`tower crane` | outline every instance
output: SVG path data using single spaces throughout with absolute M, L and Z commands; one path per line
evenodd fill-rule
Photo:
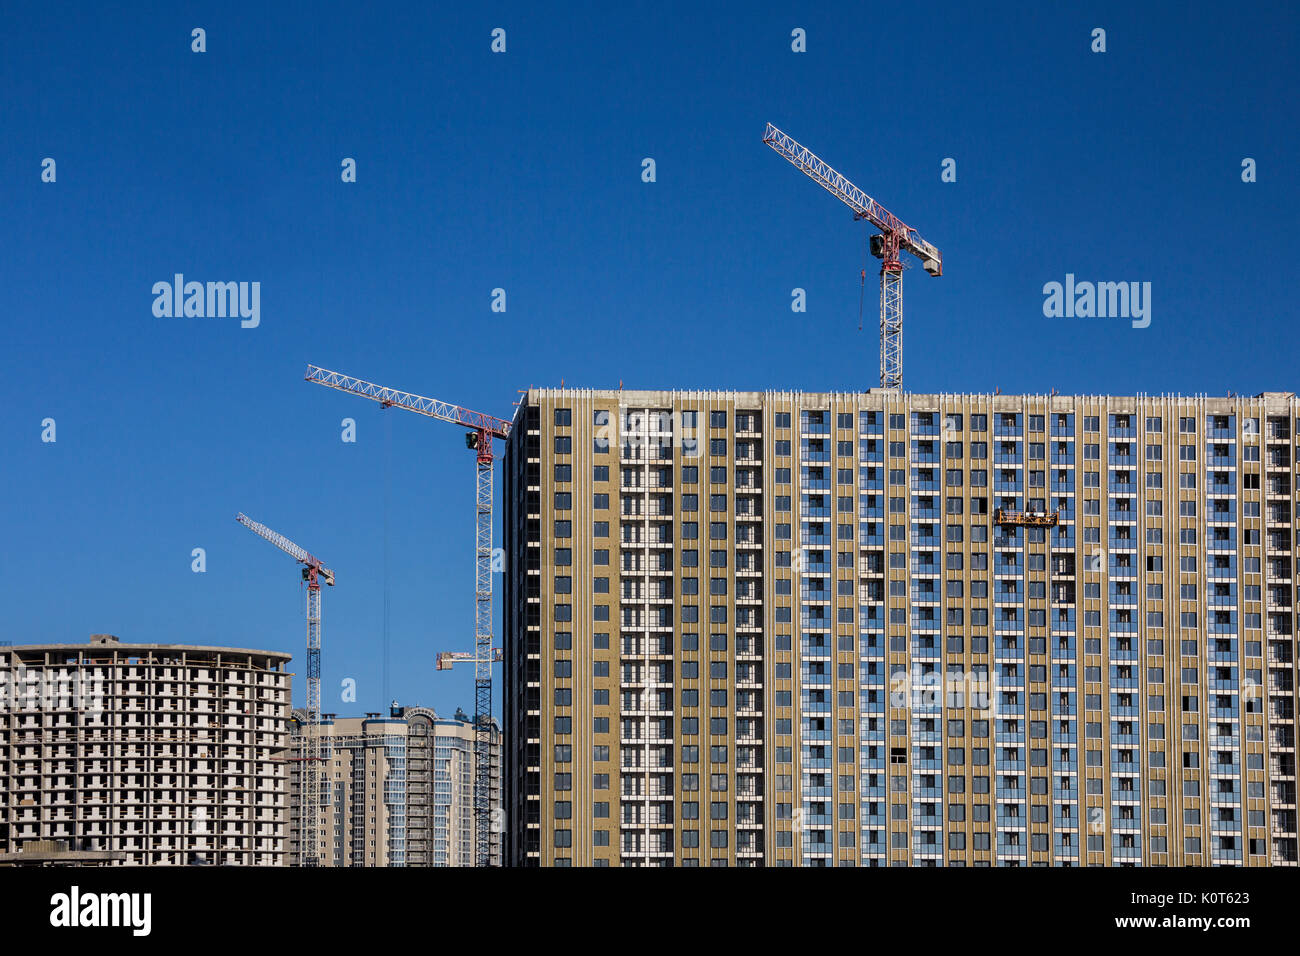
M 473 800 L 475 823 L 475 866 L 490 867 L 492 854 L 491 814 L 492 664 L 501 657 L 493 645 L 492 561 L 494 476 L 494 439 L 508 439 L 511 422 L 451 404 L 374 384 L 309 364 L 305 380 L 379 402 L 380 406 L 401 408 L 465 428 L 466 447 L 476 454 L 475 606 L 474 652 L 446 652 L 436 655 L 436 669 L 447 670 L 456 661 L 473 662 L 475 673 L 475 766 Z
M 320 866 L 320 818 L 322 810 L 320 779 L 322 760 L 320 740 L 320 657 L 322 625 L 320 581 L 332 587 L 335 583 L 335 573 L 324 566 L 322 562 L 293 542 L 240 512 L 236 520 L 292 557 L 302 565 L 302 577 L 308 587 L 308 615 L 306 721 L 301 759 L 301 791 L 299 866 Z
M 902 389 L 902 271 L 901 252 L 907 252 L 921 260 L 924 270 L 932 276 L 942 276 L 942 256 L 938 249 L 806 148 L 769 123 L 762 138 L 764 142 L 854 211 L 854 219 L 866 219 L 881 232 L 871 238 L 871 253 L 882 260 L 880 311 L 881 339 L 881 387 Z

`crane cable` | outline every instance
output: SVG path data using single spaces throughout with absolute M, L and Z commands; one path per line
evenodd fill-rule
M 866 262 L 866 258 L 869 253 L 869 235 L 864 232 L 868 237 L 864 241 L 864 267 L 861 273 L 861 282 L 859 312 L 859 331 L 863 331 L 863 317 L 865 290 L 865 277 L 866 273 L 865 268 Z
M 390 700 L 389 693 L 390 623 L 389 579 L 390 559 L 390 527 L 392 415 L 386 414 L 389 410 L 381 405 L 381 412 L 384 416 L 385 423 L 384 478 L 384 505 L 383 512 L 384 534 L 383 561 L 383 606 L 382 629 L 382 701 Z

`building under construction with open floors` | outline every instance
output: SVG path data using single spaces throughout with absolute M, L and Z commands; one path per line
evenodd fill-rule
M 324 714 L 321 729 L 322 772 L 321 865 L 344 867 L 431 867 L 475 865 L 473 788 L 475 761 L 475 735 L 472 720 L 460 711 L 450 718 L 439 717 L 431 708 L 401 707 L 395 703 L 386 717 L 373 712 L 360 719 Z M 491 820 L 500 818 L 500 728 L 493 720 L 490 737 Z M 297 860 L 301 807 L 298 772 L 291 775 L 290 859 Z M 494 830 L 491 839 L 491 865 L 500 865 L 502 835 Z M 301 712 L 294 723 L 293 751 L 301 756 Z
M 526 865 L 1249 865 L 1296 865 L 1296 587 L 1299 405 L 1293 392 L 1234 397 L 905 394 L 894 389 L 847 393 L 529 390 L 509 437 L 504 472 L 507 863 Z
M 98 854 L 111 864 L 174 865 L 195 863 L 274 866 L 286 864 L 288 793 L 284 755 L 288 746 L 291 693 L 288 653 L 233 648 L 121 643 L 110 635 L 92 635 L 89 644 L 55 644 L 0 647 L 0 855 L 62 842 L 74 853 Z

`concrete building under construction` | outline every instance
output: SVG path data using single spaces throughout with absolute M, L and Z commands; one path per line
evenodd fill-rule
M 288 786 L 284 755 L 288 745 L 291 692 L 288 653 L 233 648 L 121 643 L 114 635 L 92 635 L 89 644 L 0 646 L 0 853 L 7 862 L 24 863 L 43 855 L 55 860 L 82 856 L 109 864 L 180 865 L 196 863 L 277 866 L 287 863 Z M 66 848 L 52 854 L 52 844 Z
M 526 392 L 510 433 L 504 471 L 507 864 L 548 866 L 1296 865 L 1296 588 L 1300 410 L 1293 392 L 1229 398 L 957 394 L 639 391 L 536 389 Z

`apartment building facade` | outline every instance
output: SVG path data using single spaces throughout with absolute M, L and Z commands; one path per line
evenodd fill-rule
M 319 860 L 323 866 L 416 867 L 474 866 L 473 784 L 475 765 L 473 721 L 459 709 L 452 718 L 441 718 L 431 708 L 399 706 L 395 701 L 386 717 L 374 712 L 362 718 L 340 718 L 331 714 L 322 715 L 321 736 L 323 805 L 321 815 Z M 298 773 L 291 776 L 291 818 L 289 842 L 292 862 L 297 860 L 301 809 Z M 491 747 L 491 805 L 500 808 L 500 726 L 493 720 Z M 296 712 L 292 735 L 295 754 L 301 753 L 302 712 Z M 493 833 L 493 865 L 500 865 L 501 837 Z
M 505 456 L 505 686 L 507 863 L 518 865 L 1063 865 L 1295 865 L 1297 399 L 1292 392 L 1253 397 L 916 395 L 883 390 L 853 393 L 530 390 L 522 401 Z
M 92 635 L 89 644 L 0 646 L 0 855 L 60 842 L 74 852 L 101 855 L 113 865 L 285 865 L 289 787 L 284 762 L 291 702 L 290 655 L 269 651 L 176 645 L 124 644 L 112 635 Z

